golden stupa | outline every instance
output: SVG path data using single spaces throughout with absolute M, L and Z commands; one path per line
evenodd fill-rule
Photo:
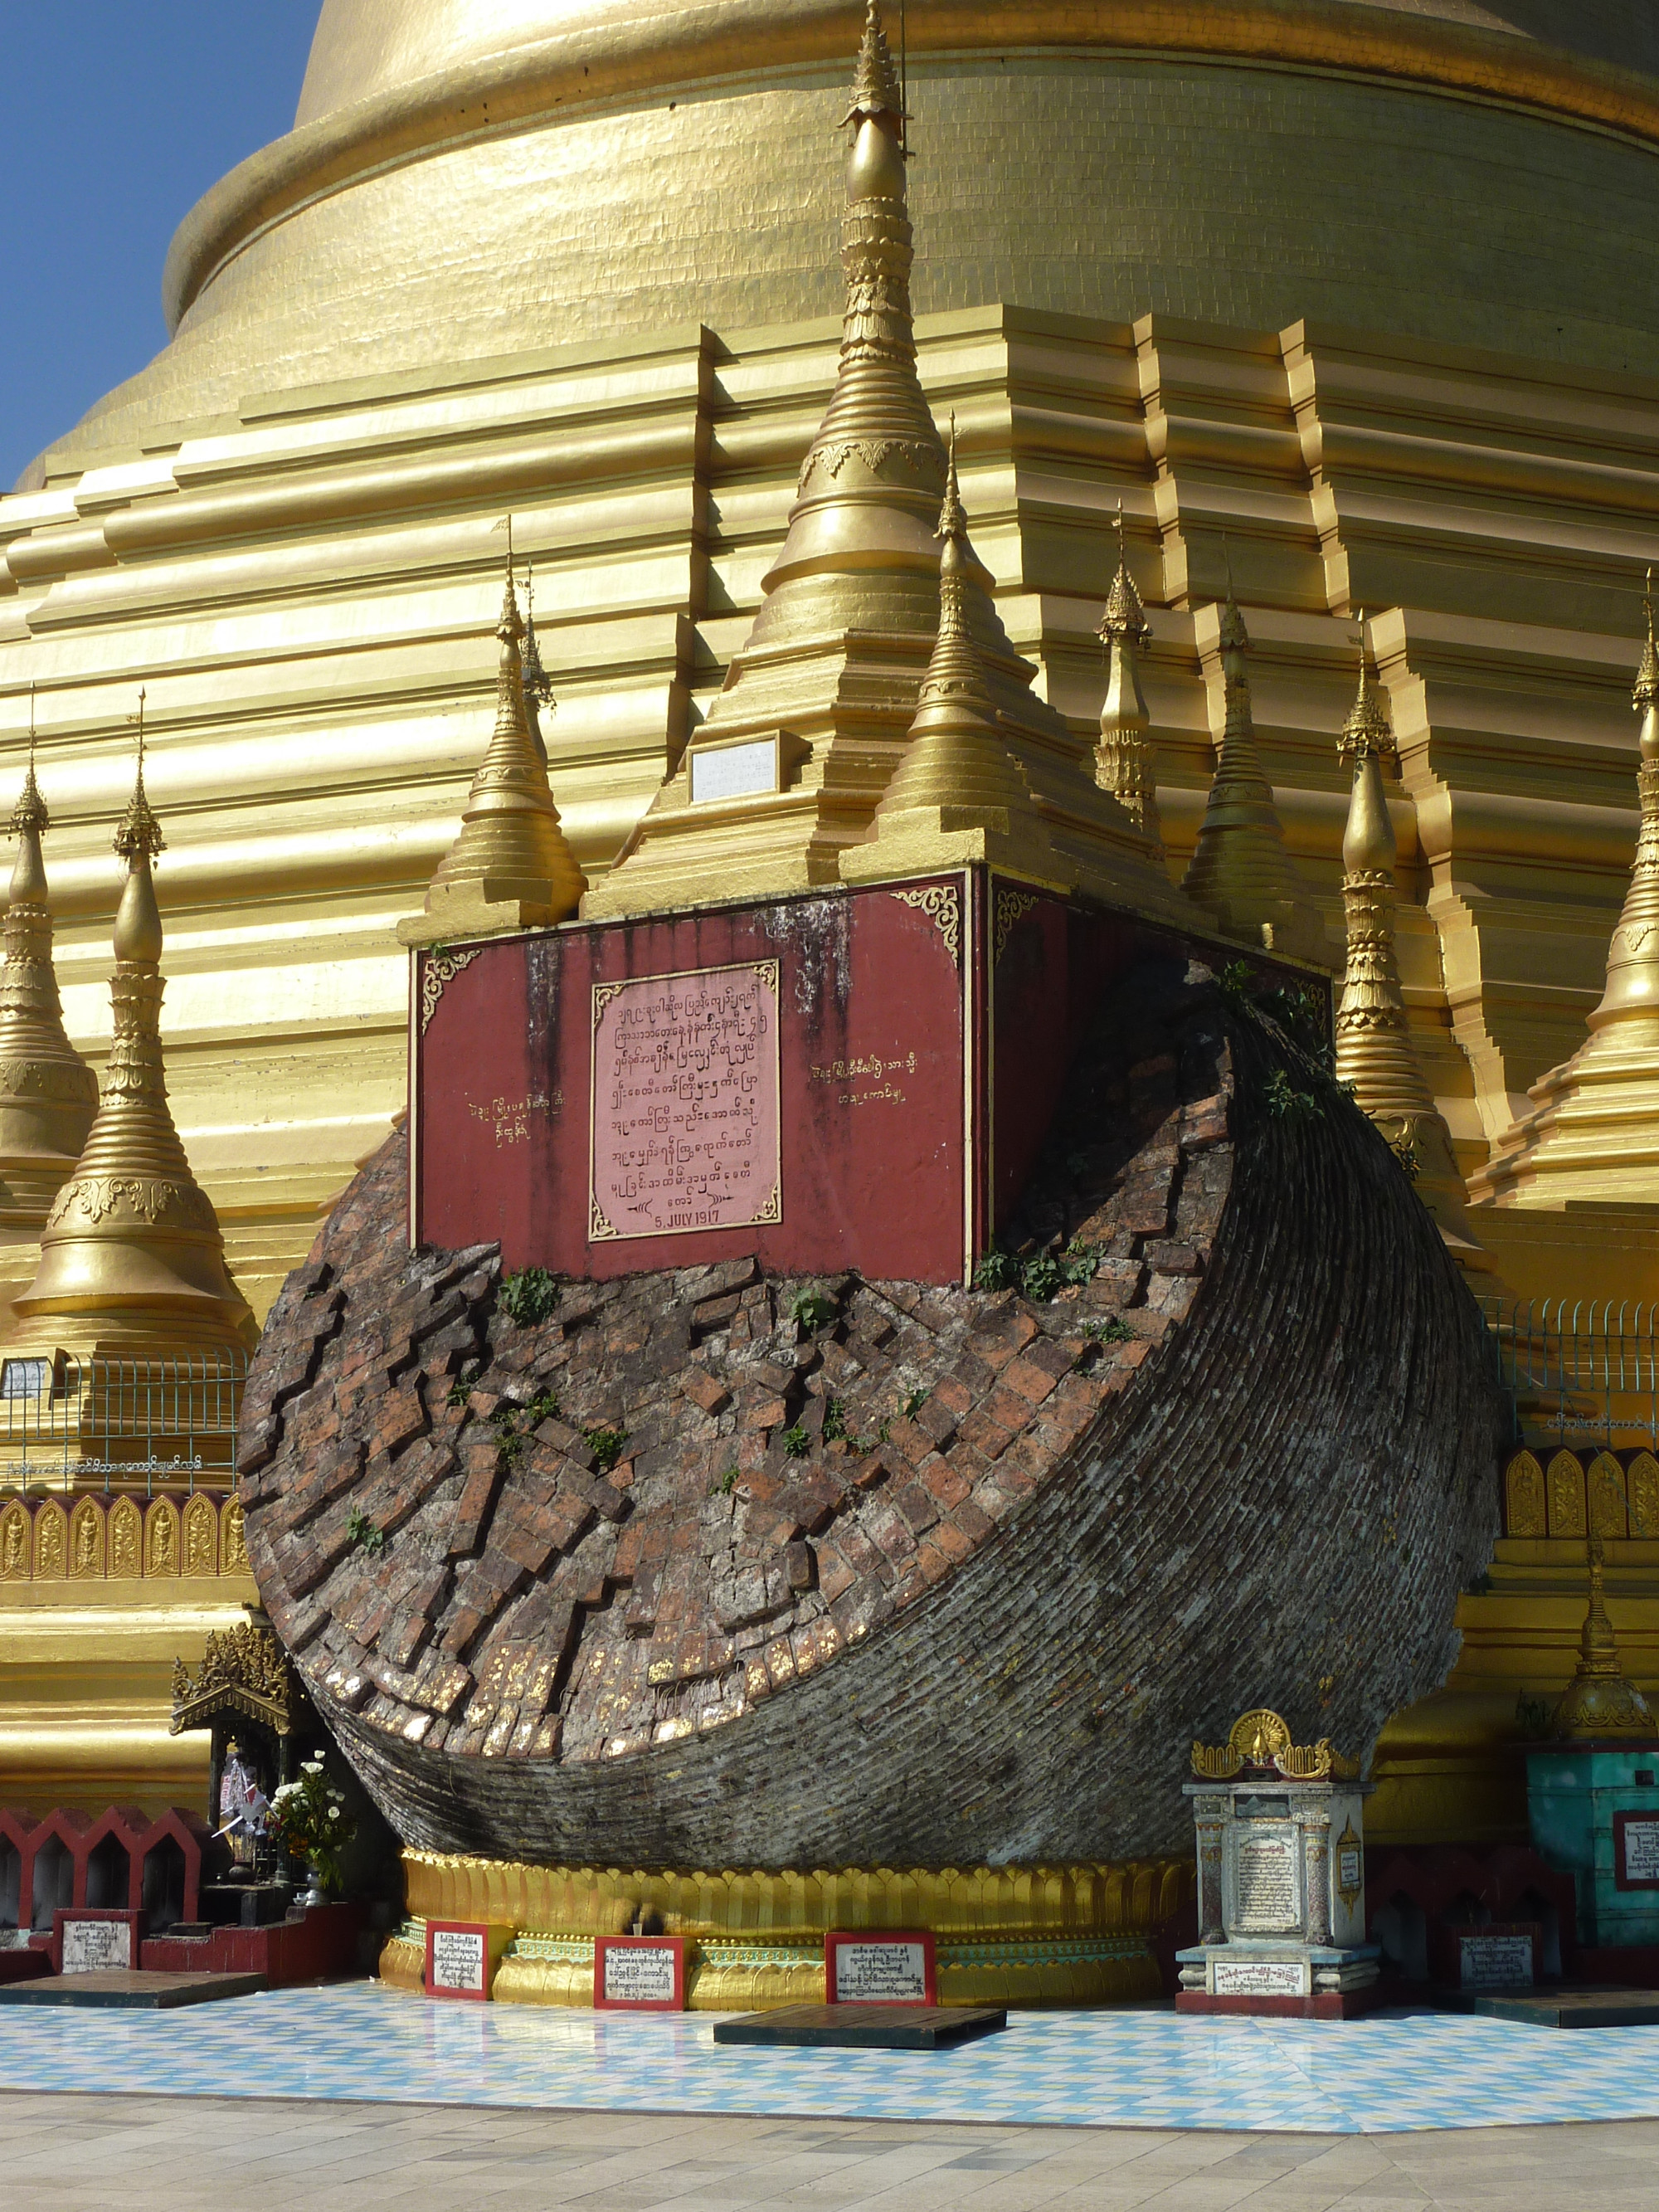
M 52 924 L 40 841 L 51 821 L 36 783 L 32 748 L 23 788 L 10 825 L 20 843 L 4 918 L 4 965 L 0 969 L 0 1226 L 39 1232 L 61 1187 L 75 1168 L 99 1105 L 98 1080 L 65 1034 L 52 957 Z
M 293 131 L 221 180 L 179 228 L 164 281 L 172 337 L 0 498 L 0 720 L 21 781 L 33 685 L 53 833 L 56 963 L 72 1046 L 100 1072 L 109 1052 L 100 845 L 127 781 L 108 732 L 138 684 L 149 688 L 152 758 L 177 799 L 167 1079 L 180 1139 L 258 1314 L 404 1100 L 409 953 L 434 872 L 465 834 L 479 712 L 501 690 L 499 515 L 534 559 L 538 647 L 560 696 L 550 755 L 561 835 L 597 914 L 841 878 L 908 744 L 939 623 L 933 535 L 945 480 L 936 428 L 953 410 L 975 526 L 966 624 L 1044 831 L 1079 882 L 1178 912 L 1240 702 L 1220 626 L 1230 595 L 1249 639 L 1252 806 L 1271 810 L 1271 914 L 1237 908 L 1247 946 L 1292 918 L 1333 965 L 1345 927 L 1343 845 L 1352 793 L 1332 744 L 1352 698 L 1352 617 L 1369 609 L 1399 755 L 1393 948 L 1407 1037 L 1465 1182 L 1471 1231 L 1523 1300 L 1659 1297 L 1659 1172 L 1633 1118 L 1607 1117 L 1568 1165 L 1529 1092 L 1584 1045 L 1639 822 L 1626 700 L 1642 563 L 1659 551 L 1659 15 L 1620 0 L 1286 0 L 1272 7 L 909 1 L 907 70 L 862 69 L 854 102 L 854 199 L 823 158 L 827 107 L 867 11 L 856 0 L 325 0 Z M 1495 1832 L 1514 1824 L 1504 1731 L 1518 1674 L 1559 1688 L 1570 1674 L 1583 1540 L 1544 1535 L 1464 1602 L 1463 1653 L 1446 1698 L 1383 1739 L 1373 1836 L 1467 1833 L 1473 1744 Z M 1119 503 L 1153 637 L 1097 635 L 1115 581 Z M 689 803 L 698 758 L 774 782 Z M 14 1291 L 35 1265 L 27 1224 L 1 1223 Z M 1659 1601 L 1629 1663 L 1659 1684 Z
M 1597 1741 L 1621 1736 L 1651 1739 L 1658 1731 L 1646 1699 L 1626 1674 L 1605 1602 L 1605 1542 L 1593 1533 L 1587 1543 L 1589 1566 L 1589 1602 L 1580 1638 L 1578 1658 L 1572 1679 L 1552 1713 L 1551 1733 L 1560 1741 Z
M 1004 741 L 1000 720 L 966 617 L 965 592 L 972 560 L 957 474 L 954 427 L 938 534 L 941 540 L 939 629 L 907 748 L 884 793 L 866 841 L 841 853 L 841 875 L 849 882 L 876 880 L 973 861 L 983 861 L 1012 876 L 1068 891 L 1074 884 L 1048 836 L 1025 775 Z
M 161 827 L 144 793 L 143 722 L 134 791 L 112 842 L 128 867 L 114 924 L 113 1040 L 98 1109 L 77 1164 L 55 1200 L 41 1235 L 40 1267 L 26 1291 L 13 1302 L 17 1320 L 7 1347 L 20 1353 L 69 1352 L 84 1361 L 100 1357 L 167 1358 L 246 1352 L 257 1341 L 257 1323 L 227 1271 L 223 1244 L 211 1204 L 197 1183 L 168 1109 L 161 1030 L 162 930 L 150 864 L 164 847 Z
M 1608 949 L 1605 990 L 1588 1020 L 1588 1036 L 1569 1060 L 1544 1075 L 1528 1091 L 1532 1103 L 1472 1182 L 1476 1194 L 1505 1206 L 1558 1206 L 1564 1204 L 1659 1203 L 1659 658 L 1650 569 L 1645 640 L 1632 702 L 1640 718 L 1638 785 L 1641 827 L 1624 906 Z
M 1396 1152 L 1455 1255 L 1469 1267 L 1490 1270 L 1487 1256 L 1469 1233 L 1462 1180 L 1458 1175 L 1449 1131 L 1435 1104 L 1413 1046 L 1401 990 L 1395 946 L 1397 841 L 1382 768 L 1398 760 L 1388 708 L 1370 676 L 1362 611 L 1358 691 L 1343 729 L 1339 751 L 1353 778 L 1342 850 L 1346 952 L 1345 975 L 1334 1017 L 1335 1073 Z
M 1109 673 L 1096 753 L 1096 779 L 1123 807 L 1159 857 L 1163 858 L 1162 834 L 1158 809 L 1156 750 L 1150 738 L 1151 724 L 1136 664 L 1152 635 L 1141 598 L 1131 574 L 1125 549 L 1122 502 L 1117 507 L 1117 567 L 1097 632 L 1109 659 Z
M 471 786 L 459 836 L 432 878 L 422 915 L 399 924 L 400 940 L 413 945 L 556 924 L 574 912 L 586 883 L 568 850 L 549 783 L 545 748 L 539 733 L 538 700 L 529 699 L 520 642 L 527 634 L 518 608 L 510 547 L 502 609 L 495 633 L 501 643 L 495 726 Z M 537 654 L 538 690 L 546 682 Z

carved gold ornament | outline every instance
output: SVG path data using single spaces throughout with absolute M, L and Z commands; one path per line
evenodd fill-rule
M 1271 1770 L 1291 1780 L 1358 1779 L 1360 1762 L 1346 1759 L 1334 1750 L 1328 1739 L 1322 1739 L 1312 1747 L 1294 1747 L 1287 1723 L 1271 1709 L 1255 1709 L 1236 1721 L 1224 1747 L 1210 1747 L 1195 1741 L 1192 1748 L 1192 1771 L 1205 1780 L 1231 1780 L 1248 1768 Z
M 954 967 L 960 968 L 960 891 L 955 884 L 942 884 L 892 891 L 891 896 L 930 920 L 940 933 Z
M 173 1674 L 171 1734 L 210 1726 L 223 1712 L 238 1712 L 269 1726 L 280 1736 L 291 1732 L 293 1688 L 289 1661 L 273 1632 L 245 1621 L 226 1631 L 210 1632 L 200 1665 L 192 1676 L 182 1660 L 175 1660 Z

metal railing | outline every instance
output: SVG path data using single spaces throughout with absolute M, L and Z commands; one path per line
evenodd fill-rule
M 249 1362 L 245 1352 L 229 1351 L 171 1358 L 56 1356 L 0 1358 L 0 1493 L 43 1489 L 194 1490 L 204 1475 L 216 1489 L 224 1487 L 234 1463 L 236 1430 Z
M 1563 1443 L 1571 1437 L 1595 1439 L 1606 1446 L 1642 1441 L 1659 1451 L 1659 1306 L 1630 1302 L 1486 1299 L 1481 1304 L 1515 1413 L 1517 1440 Z

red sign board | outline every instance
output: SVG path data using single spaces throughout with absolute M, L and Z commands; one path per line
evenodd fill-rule
M 830 1931 L 825 1937 L 826 1999 L 830 2003 L 913 2004 L 934 2008 L 938 2004 L 935 1940 L 931 1932 L 884 1931 Z
M 597 1936 L 594 1946 L 594 2003 L 595 2009 L 638 2011 L 682 2011 L 685 2008 L 687 1940 L 679 1936 Z

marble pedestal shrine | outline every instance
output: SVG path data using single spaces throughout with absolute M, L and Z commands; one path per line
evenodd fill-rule
M 1243 1715 L 1221 1749 L 1194 1745 L 1194 1780 L 1184 1791 L 1194 1802 L 1198 1855 L 1200 1943 L 1176 1954 L 1180 1973 L 1177 2010 L 1324 2018 L 1347 2018 L 1374 2002 L 1381 1948 L 1364 1941 L 1363 1801 L 1370 1790 L 1326 1741 L 1309 1748 L 1294 1747 L 1284 1720 L 1269 1711 Z

